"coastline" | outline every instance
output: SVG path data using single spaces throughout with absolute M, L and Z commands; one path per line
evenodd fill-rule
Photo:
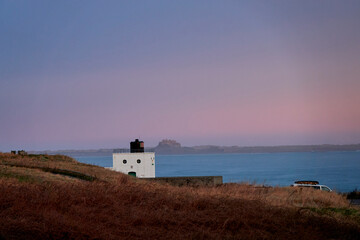
M 323 144 L 321 145 L 297 145 L 275 146 L 217 146 L 209 145 L 188 147 L 174 146 L 169 145 L 165 147 L 159 147 L 146 148 L 146 151 L 154 152 L 159 155 L 177 155 L 200 154 L 227 154 L 236 153 L 234 154 L 243 153 L 270 153 L 313 152 L 337 152 L 360 151 L 360 144 L 335 145 L 329 144 Z M 27 151 L 31 154 L 67 155 L 72 156 L 111 156 L 115 148 L 108 148 L 106 149 L 94 149 L 78 150 L 74 149 L 58 150 Z

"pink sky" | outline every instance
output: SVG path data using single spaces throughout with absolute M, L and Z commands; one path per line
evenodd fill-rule
M 129 3 L 109 2 L 105 4 L 90 1 L 74 3 L 70 1 L 63 5 L 53 3 L 45 5 L 41 2 L 31 5 L 6 0 L 0 11 L 0 35 L 0 45 L 4 53 L 0 57 L 0 151 L 23 148 L 29 150 L 106 148 L 127 147 L 130 140 L 141 137 L 147 146 L 155 146 L 162 138 L 173 138 L 185 146 L 210 144 L 223 145 L 247 145 L 338 144 L 360 143 L 360 18 L 358 1 L 298 1 L 290 2 L 276 1 L 212 2 L 206 5 L 190 1 L 178 2 Z

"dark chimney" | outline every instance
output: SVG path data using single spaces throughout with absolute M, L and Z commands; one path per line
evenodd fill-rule
M 131 142 L 130 143 L 130 151 L 131 153 L 135 153 L 144 152 L 144 143 L 143 141 L 139 141 L 139 139 L 135 139 L 135 141 Z

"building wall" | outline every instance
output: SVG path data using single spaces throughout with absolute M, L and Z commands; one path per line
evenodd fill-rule
M 113 153 L 113 170 L 121 172 L 127 174 L 130 172 L 134 172 L 136 173 L 136 177 L 143 178 L 155 178 L 155 153 Z M 125 160 L 127 161 L 124 165 L 123 161 Z M 140 163 L 137 162 L 137 160 L 140 160 Z

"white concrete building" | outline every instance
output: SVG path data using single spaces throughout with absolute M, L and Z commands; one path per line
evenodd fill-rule
M 135 141 L 130 143 L 130 152 L 125 153 L 121 153 L 113 152 L 113 170 L 117 171 L 122 172 L 129 175 L 134 176 L 141 178 L 155 178 L 155 152 L 144 152 L 144 143 L 136 139 Z

